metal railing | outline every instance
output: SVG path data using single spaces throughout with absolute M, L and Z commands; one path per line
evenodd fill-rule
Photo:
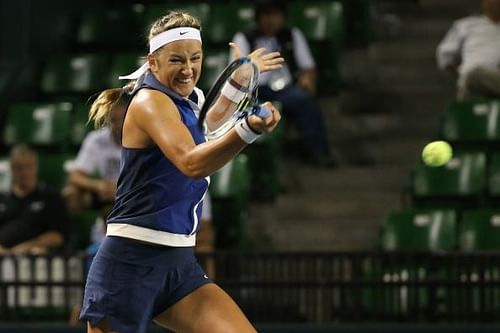
M 233 297 L 252 321 L 264 323 L 322 323 L 371 321 L 450 322 L 500 322 L 500 253 L 261 253 L 220 252 L 213 254 L 199 254 L 201 265 L 214 265 L 215 281 Z M 64 256 L 0 256 L 0 320 L 9 321 L 29 319 L 66 319 L 73 307 L 81 302 L 87 261 L 84 255 Z

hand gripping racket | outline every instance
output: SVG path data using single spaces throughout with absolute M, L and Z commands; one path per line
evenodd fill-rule
M 207 139 L 214 139 L 226 134 L 240 120 L 253 115 L 265 118 L 271 115 L 271 110 L 263 105 L 259 105 L 257 95 L 259 75 L 259 69 L 256 63 L 248 57 L 243 57 L 235 60 L 228 65 L 222 72 L 207 93 L 206 98 L 199 115 L 198 123 L 199 129 L 204 129 Z M 223 94 L 224 89 L 227 85 L 231 85 L 231 91 L 236 93 L 234 96 L 228 96 L 227 92 Z

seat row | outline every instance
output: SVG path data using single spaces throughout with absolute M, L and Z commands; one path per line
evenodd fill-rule
M 413 171 L 411 177 L 411 184 L 409 190 L 415 206 L 426 207 L 447 204 L 456 207 L 462 206 L 468 207 L 481 205 L 490 201 L 495 202 L 495 198 L 500 198 L 500 154 L 496 153 L 488 154 L 485 152 L 458 152 L 445 166 L 439 167 L 431 167 L 426 165 L 419 161 Z
M 437 209 L 407 209 L 395 211 L 388 215 L 383 225 L 380 245 L 383 250 L 400 251 L 448 251 L 457 249 L 465 251 L 478 251 L 500 250 L 500 207 L 493 208 L 475 209 L 465 210 L 461 212 L 447 208 Z
M 145 54 L 133 52 L 110 54 L 102 52 L 95 53 L 62 54 L 48 60 L 43 67 L 40 82 L 40 91 L 46 96 L 59 98 L 69 96 L 78 97 L 83 100 L 104 89 L 123 86 L 126 82 L 118 79 L 119 75 L 129 74 L 145 62 Z M 218 75 L 227 65 L 229 61 L 229 54 L 228 47 L 207 49 L 204 54 L 202 73 L 198 86 L 203 90 L 207 90 L 215 80 Z
M 140 4 L 127 5 L 104 8 L 100 6 L 88 6 L 76 19 L 76 41 L 78 45 L 83 45 L 128 46 L 138 40 L 145 42 L 144 36 L 150 24 L 171 10 L 177 9 L 189 12 L 200 19 L 202 26 L 204 38 L 210 43 L 221 43 L 225 44 L 232 39 L 233 35 L 238 31 L 246 30 L 254 24 L 254 4 L 250 2 L 237 1 L 227 2 L 183 2 L 173 1 L 153 3 L 147 6 Z M 317 41 L 322 40 L 342 44 L 344 28 L 344 13 L 342 1 L 300 1 L 289 2 L 288 16 L 291 24 L 301 28 L 308 39 Z
M 500 100 L 492 99 L 476 99 L 464 101 L 453 101 L 448 104 L 441 118 L 441 131 L 440 136 L 454 145 L 457 149 L 476 147 L 488 150 L 497 146 L 500 142 Z

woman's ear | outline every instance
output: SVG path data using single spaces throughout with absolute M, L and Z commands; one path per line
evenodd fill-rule
M 147 56 L 147 60 L 150 68 L 153 73 L 158 71 L 158 61 L 155 55 L 151 54 L 148 54 Z

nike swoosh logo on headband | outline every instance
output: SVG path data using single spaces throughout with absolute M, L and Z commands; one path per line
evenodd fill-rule
M 190 32 L 188 31 L 183 31 L 179 32 L 180 35 L 184 35 Z

